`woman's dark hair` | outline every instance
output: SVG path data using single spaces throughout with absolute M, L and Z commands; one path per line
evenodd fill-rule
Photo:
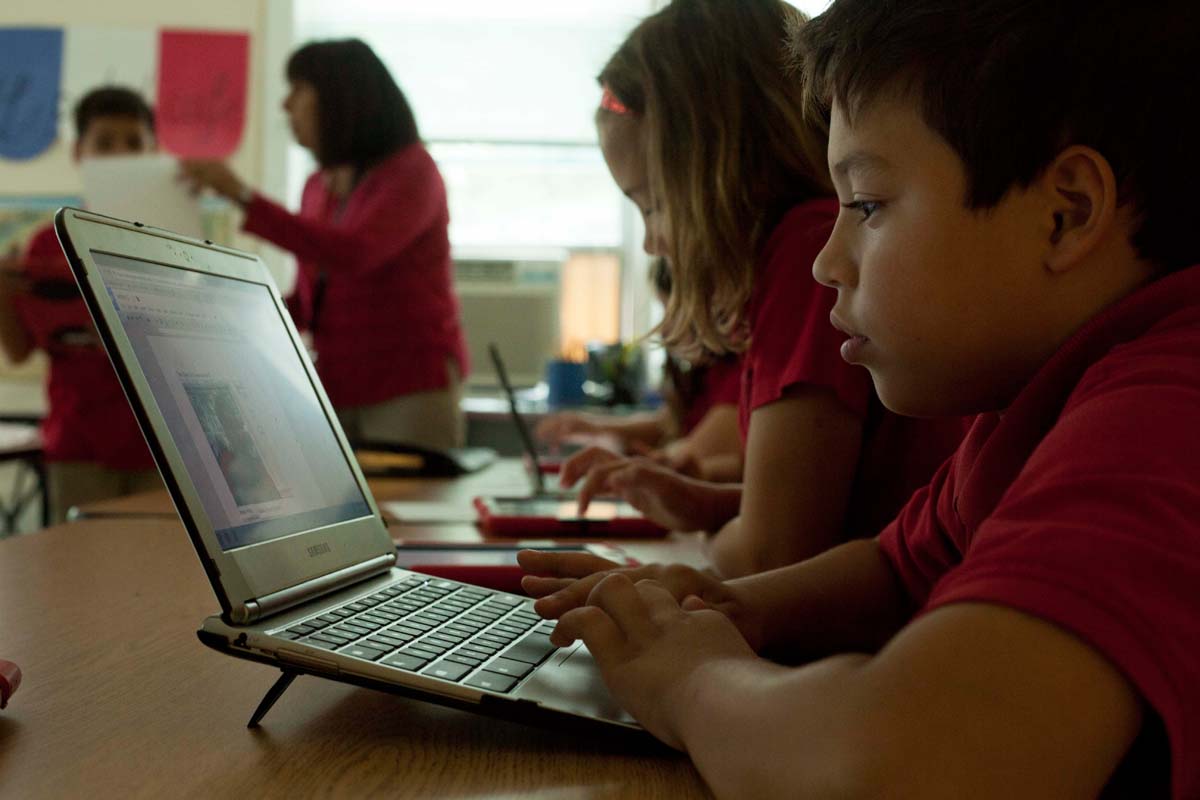
M 383 63 L 368 45 L 357 39 L 312 42 L 301 47 L 291 55 L 286 66 L 286 76 L 289 81 L 309 83 L 315 90 L 317 98 L 317 140 L 314 154 L 321 167 L 352 165 L 361 171 L 377 163 L 398 150 L 420 141 L 416 121 L 406 98 Z
M 153 111 L 140 94 L 131 89 L 119 86 L 103 86 L 90 91 L 80 99 L 74 108 L 74 123 L 77 136 L 82 138 L 91 122 L 97 118 L 114 116 L 134 118 L 145 124 L 150 131 L 154 131 L 155 123 Z
M 1141 256 L 1168 271 L 1191 265 L 1200 257 L 1191 205 L 1191 190 L 1200 180 L 1196 141 L 1200 133 L 1200 83 L 1193 74 L 1200 51 L 1200 5 L 1193 0 L 1157 0 L 1145 3 L 1105 0 L 837 0 L 828 11 L 790 34 L 792 54 L 803 67 L 810 109 L 824 118 L 835 99 L 851 121 L 876 98 L 891 93 L 911 101 L 925 121 L 960 157 L 969 180 L 964 205 L 974 209 L 991 209 L 1015 187 L 1029 187 L 1067 146 L 1078 144 L 1094 148 L 1108 160 L 1119 182 L 1122 202 L 1132 207 L 1138 221 L 1131 241 Z

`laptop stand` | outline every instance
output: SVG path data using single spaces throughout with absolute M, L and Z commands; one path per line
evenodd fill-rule
M 282 669 L 279 677 L 266 693 L 255 710 L 247 725 L 251 729 L 257 728 L 261 721 L 300 673 L 289 669 Z

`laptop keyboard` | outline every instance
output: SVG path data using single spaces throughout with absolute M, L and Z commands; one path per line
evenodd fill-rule
M 554 626 L 533 612 L 530 600 L 432 578 L 409 577 L 380 591 L 284 629 L 273 632 L 275 636 L 346 655 L 494 692 L 507 693 L 556 649 L 548 637 Z

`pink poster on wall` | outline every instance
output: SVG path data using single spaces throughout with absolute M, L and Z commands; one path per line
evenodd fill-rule
M 241 33 L 171 30 L 163 30 L 160 35 L 157 105 L 157 134 L 162 148 L 179 157 L 225 159 L 234 153 L 242 137 L 246 113 L 249 58 L 249 35 Z

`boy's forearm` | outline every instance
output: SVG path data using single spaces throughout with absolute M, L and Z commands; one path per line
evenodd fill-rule
M 875 652 L 908 621 L 912 612 L 912 603 L 875 540 L 853 541 L 794 565 L 727 581 L 728 585 L 747 607 L 746 615 L 759 629 L 759 652 L 776 659 L 796 663 L 840 652 Z
M 798 797 L 855 796 L 858 773 L 854 762 L 859 750 L 853 738 L 863 720 L 856 710 L 855 679 L 869 657 L 845 654 L 801 669 L 783 667 L 763 660 L 714 661 L 699 668 L 688 677 L 685 695 L 692 700 L 679 706 L 676 728 L 691 758 L 717 797 Z

